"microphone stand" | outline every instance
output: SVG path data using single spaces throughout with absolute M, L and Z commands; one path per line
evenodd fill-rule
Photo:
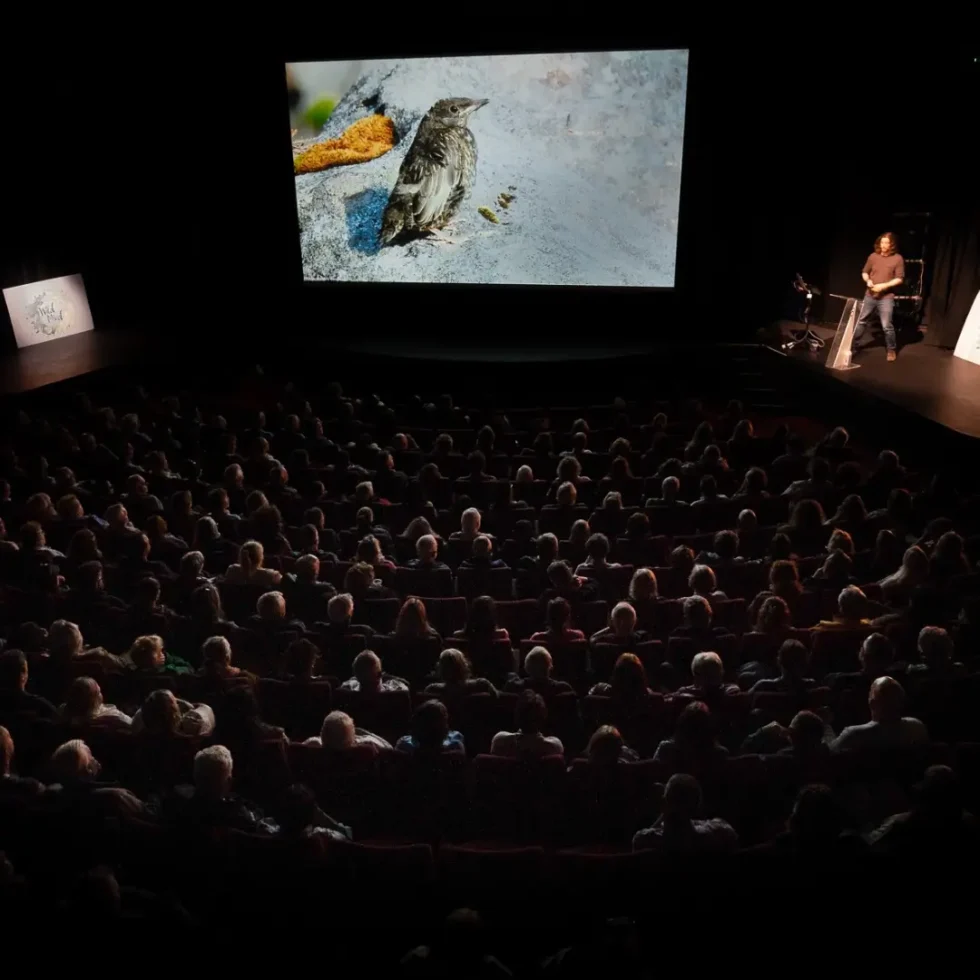
M 803 280 L 802 276 L 798 273 L 793 285 L 796 291 L 805 295 L 805 303 L 802 315 L 802 319 L 805 329 L 800 335 L 793 334 L 791 340 L 782 344 L 781 349 L 785 351 L 793 350 L 804 345 L 809 346 L 812 351 L 820 350 L 825 346 L 824 341 L 813 332 L 810 326 L 810 313 L 814 294 L 819 291 Z

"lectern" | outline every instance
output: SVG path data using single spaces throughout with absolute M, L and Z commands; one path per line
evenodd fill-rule
M 829 295 L 846 301 L 831 347 L 826 363 L 826 367 L 835 370 L 846 370 L 857 369 L 860 365 L 852 364 L 852 344 L 862 302 L 860 299 L 834 294 Z

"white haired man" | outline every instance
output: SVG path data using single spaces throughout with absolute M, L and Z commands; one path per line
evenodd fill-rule
M 357 728 L 349 714 L 339 711 L 331 711 L 324 719 L 321 729 L 320 735 L 306 739 L 304 744 L 320 746 L 330 752 L 342 752 L 359 745 L 372 745 L 377 749 L 391 750 L 391 744 L 381 737 L 364 729 Z
M 846 727 L 830 746 L 834 752 L 886 749 L 900 747 L 916 747 L 928 744 L 930 740 L 926 726 L 918 718 L 902 716 L 905 703 L 905 691 L 899 682 L 887 675 L 875 680 L 871 686 L 868 699 L 871 721 L 863 724 Z
M 305 632 L 306 626 L 301 620 L 287 617 L 287 607 L 285 595 L 280 591 L 270 591 L 262 594 L 257 601 L 256 612 L 249 620 L 249 627 L 264 635 L 286 632 Z
M 692 684 L 681 687 L 676 693 L 692 697 L 711 706 L 717 704 L 718 699 L 739 693 L 738 684 L 725 683 L 725 668 L 721 658 L 716 652 L 704 651 L 694 655 L 691 664 Z
M 88 813 L 113 814 L 119 816 L 139 816 L 145 814 L 145 805 L 129 790 L 97 780 L 103 768 L 82 739 L 72 739 L 59 746 L 52 754 L 48 768 L 50 776 L 49 789 L 55 795 L 58 806 L 69 812 L 80 811 Z
M 452 540 L 474 541 L 476 537 L 480 534 L 481 522 L 482 521 L 480 511 L 474 507 L 469 507 L 462 512 L 460 523 L 460 531 L 454 532 L 451 536 Z
M 409 685 L 405 680 L 384 673 L 380 658 L 372 650 L 362 650 L 354 659 L 352 666 L 352 677 L 344 681 L 340 686 L 341 690 L 361 693 L 365 695 L 375 695 L 386 692 L 409 692 Z
M 198 832 L 220 829 L 234 829 L 250 833 L 271 834 L 279 832 L 278 824 L 266 817 L 256 805 L 237 796 L 233 791 L 234 766 L 231 751 L 223 745 L 211 745 L 195 754 L 193 765 L 194 786 L 178 786 L 165 808 L 168 818 L 190 830 Z
M 528 689 L 542 696 L 546 701 L 560 694 L 574 693 L 574 689 L 568 682 L 557 680 L 552 677 L 553 661 L 550 653 L 544 646 L 535 646 L 527 654 L 524 661 L 524 677 L 510 679 L 503 690 L 510 693 L 520 693 Z
M 838 611 L 832 620 L 821 620 L 814 629 L 821 630 L 853 630 L 870 629 L 871 621 L 867 616 L 869 609 L 869 604 L 865 593 L 856 586 L 848 586 L 841 591 L 838 597 Z
M 634 607 L 628 602 L 623 601 L 616 604 L 610 613 L 608 626 L 594 633 L 590 639 L 590 645 L 614 645 L 632 652 L 637 644 L 647 641 L 649 637 L 645 631 L 636 629 L 637 616 Z
M 362 636 L 369 638 L 375 635 L 374 629 L 366 624 L 352 622 L 355 610 L 354 598 L 350 593 L 344 592 L 334 596 L 327 602 L 327 623 L 317 624 L 317 628 L 323 633 L 327 642 L 336 642 L 350 636 Z

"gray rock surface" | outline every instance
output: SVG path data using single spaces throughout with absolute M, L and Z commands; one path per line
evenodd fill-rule
M 687 52 L 662 52 L 455 58 L 367 62 L 358 81 L 342 98 L 323 132 L 323 139 L 335 137 L 368 112 L 381 111 L 393 120 L 399 142 L 390 152 L 375 160 L 295 177 L 305 279 L 314 280 L 644 286 L 673 286 L 687 74 Z M 453 245 L 419 241 L 377 249 L 381 214 L 420 119 L 434 102 L 449 95 L 491 100 L 470 119 L 479 154 L 475 187 L 455 221 Z M 482 206 L 492 208 L 501 223 L 489 223 L 477 210 Z M 508 210 L 496 205 L 501 191 L 515 195 Z

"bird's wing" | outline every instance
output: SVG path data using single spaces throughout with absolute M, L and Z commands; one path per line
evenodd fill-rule
M 410 205 L 417 226 L 422 228 L 438 219 L 442 214 L 453 191 L 460 179 L 461 169 L 457 154 L 452 151 L 452 147 L 439 139 L 428 139 L 423 153 L 417 152 L 415 143 L 402 165 L 393 195 L 410 198 Z

